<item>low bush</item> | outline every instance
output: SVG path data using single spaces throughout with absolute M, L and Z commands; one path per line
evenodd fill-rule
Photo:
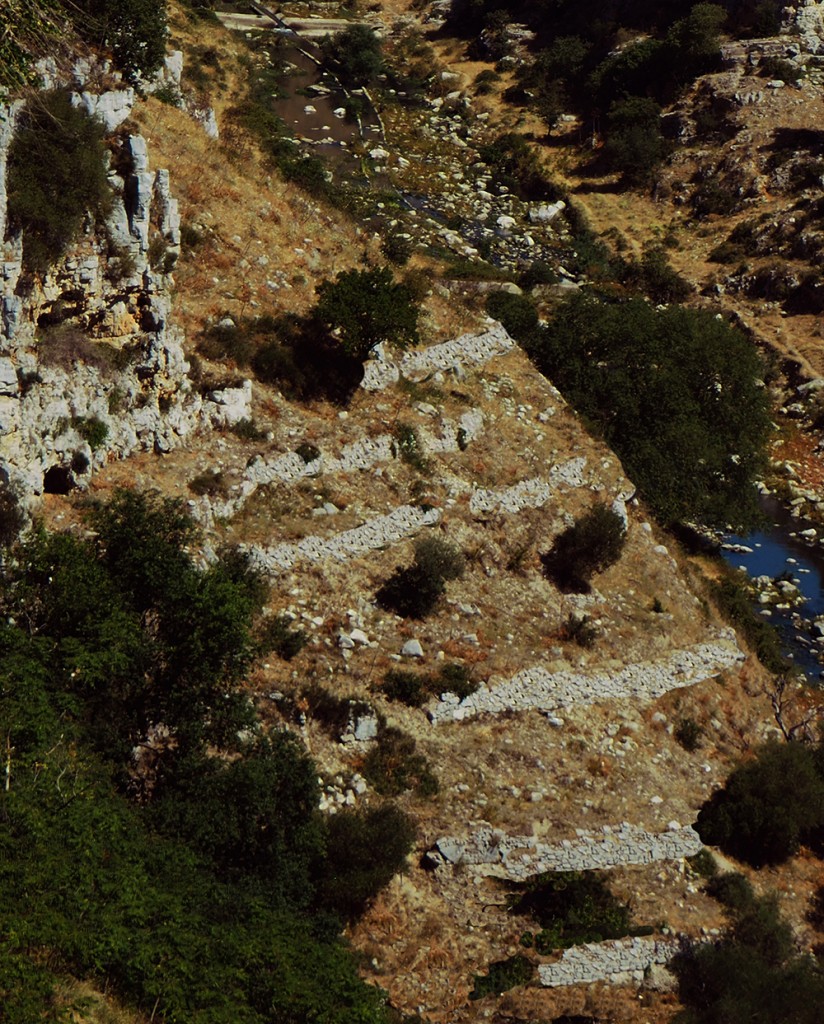
M 320 457 L 321 452 L 315 445 L 308 442 L 302 442 L 295 450 L 302 460 L 307 465 L 315 461 Z
M 198 496 L 208 496 L 213 497 L 225 495 L 227 483 L 222 471 L 211 469 L 198 474 L 189 481 L 187 487 L 194 494 Z
M 442 666 L 437 673 L 427 675 L 419 673 L 393 669 L 388 672 L 384 678 L 382 692 L 388 699 L 397 701 L 411 707 L 420 707 L 430 699 L 445 692 L 455 693 L 461 700 L 476 691 L 479 685 L 471 679 L 470 671 L 466 666 L 456 663 L 449 663 Z
M 263 619 L 257 630 L 256 639 L 258 651 L 262 655 L 273 653 L 285 661 L 289 661 L 299 653 L 308 643 L 308 637 L 304 630 L 290 628 L 292 621 L 286 614 Z
M 598 629 L 591 624 L 590 617 L 586 615 L 580 616 L 574 613 L 570 613 L 561 626 L 558 633 L 558 638 L 563 642 L 573 642 L 578 646 L 585 649 L 592 649 L 598 637 Z
M 415 828 L 410 818 L 392 804 L 386 804 L 380 807 L 353 810 L 343 809 L 328 819 L 327 855 L 317 882 L 317 906 L 320 911 L 337 915 L 344 921 L 351 921 L 361 916 L 371 900 L 404 866 L 415 839 Z
M 625 543 L 626 533 L 623 519 L 607 505 L 598 503 L 556 538 L 550 551 L 540 556 L 545 575 L 563 591 L 585 593 L 589 592 L 592 576 L 603 571 L 619 559 Z
M 396 454 L 402 461 L 420 472 L 424 472 L 428 469 L 429 463 L 423 453 L 421 441 L 415 428 L 408 424 L 399 422 L 395 424 L 392 432 L 393 436 L 393 447 Z
M 424 756 L 418 753 L 414 738 L 391 726 L 384 726 L 379 729 L 377 738 L 364 759 L 361 770 L 364 777 L 381 796 L 398 796 L 411 789 L 424 798 L 438 793 L 438 783 Z
M 7 485 L 1 485 L 0 490 L 0 548 L 8 548 L 15 542 L 25 522 L 25 518 L 16 496 Z
M 423 618 L 431 612 L 445 591 L 445 581 L 462 577 L 465 566 L 465 557 L 459 549 L 437 538 L 424 538 L 415 543 L 415 562 L 409 567 L 399 567 L 377 592 L 376 599 L 380 606 L 401 616 L 419 619 Z
M 726 872 L 721 874 L 717 874 L 709 879 L 705 888 L 707 893 L 731 911 L 742 913 L 752 906 L 755 900 L 755 895 L 752 885 L 742 874 L 735 872 Z
M 474 986 L 469 998 L 475 1000 L 490 996 L 498 996 L 514 987 L 527 984 L 533 978 L 535 971 L 533 964 L 526 958 L 522 956 L 515 956 L 509 959 L 490 963 L 486 976 L 474 975 Z
M 616 899 L 601 876 L 594 872 L 556 872 L 540 875 L 519 886 L 517 891 L 510 896 L 508 905 L 511 913 L 533 917 L 542 927 L 533 939 L 536 950 L 543 954 L 578 944 L 621 938 L 640 931 L 632 928 L 630 908 Z
M 95 417 L 76 417 L 72 424 L 80 435 L 89 445 L 93 451 L 102 446 L 105 442 L 108 436 L 108 424 Z
M 688 752 L 695 752 L 699 747 L 704 734 L 704 728 L 693 718 L 687 717 L 679 720 L 675 725 L 674 736 L 677 742 Z

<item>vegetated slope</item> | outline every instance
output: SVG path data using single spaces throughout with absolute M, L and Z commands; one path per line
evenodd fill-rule
M 593 579 L 589 594 L 564 593 L 541 571 L 541 557 L 576 519 L 584 522 L 593 505 L 615 505 L 617 518 L 631 489 L 615 456 L 588 435 L 551 385 L 506 344 L 475 349 L 471 341 L 452 349 L 442 366 L 408 363 L 406 376 L 372 392 L 358 390 L 345 410 L 318 400 L 300 404 L 266 383 L 254 382 L 254 422 L 236 431 L 205 433 L 166 457 L 143 455 L 109 468 L 94 479 L 98 495 L 120 482 L 148 486 L 187 500 L 207 525 L 208 547 L 240 541 L 260 558 L 289 545 L 289 560 L 275 565 L 266 598 L 273 651 L 256 659 L 242 686 L 268 729 L 296 733 L 308 744 L 321 772 L 321 808 L 376 808 L 389 794 L 413 816 L 420 832 L 414 858 L 350 933 L 368 958 L 363 971 L 389 991 L 396 1005 L 434 1020 L 477 1020 L 496 1004 L 467 1001 L 474 974 L 521 951 L 520 936 L 531 924 L 508 914 L 495 883 L 480 871 L 419 859 L 439 837 L 486 826 L 556 842 L 627 820 L 656 832 L 693 819 L 697 806 L 726 773 L 726 757 L 738 749 L 741 730 L 762 733 L 765 702 L 749 698 L 743 684 L 756 688 L 757 668 L 736 668 L 734 645 L 715 628 L 639 505 L 630 505 L 620 558 Z M 227 338 L 254 345 L 269 327 L 245 322 L 248 314 L 306 311 L 313 304 L 310 284 L 355 264 L 362 251 L 356 234 L 327 209 L 255 174 L 251 156 L 234 168 L 219 144 L 198 141 L 181 113 L 151 100 L 136 112 L 150 138 L 173 161 L 175 132 L 188 147 L 176 168 L 190 216 L 207 243 L 195 242 L 176 275 L 190 330 L 228 312 Z M 682 877 L 678 861 L 617 870 L 612 881 L 641 921 L 694 935 L 719 921 L 716 907 Z M 416 531 L 464 553 L 463 576 L 456 557 L 443 561 L 434 613 L 422 619 L 395 616 L 375 600 L 384 583 L 415 562 L 432 568 L 432 548 L 413 547 Z M 508 998 L 500 1009 L 546 1019 L 559 1011 L 638 1014 L 634 990 L 592 994 L 586 987 L 556 994 L 527 989 Z M 475 684 L 530 696 L 529 669 L 567 681 L 563 703 L 462 716 L 460 702 L 438 700 L 443 691 L 477 702 Z M 438 294 L 425 299 L 424 341 L 445 342 L 458 321 L 489 325 Z M 250 260 L 243 233 L 262 230 L 235 205 L 249 201 L 275 210 L 257 258 Z M 292 295 L 268 303 L 266 282 L 289 242 Z M 417 690 L 459 714 L 436 727 L 422 709 L 397 698 Z M 82 522 L 82 503 L 54 496 L 45 505 L 50 522 Z M 354 835 L 341 862 L 358 871 L 367 868 L 371 836 Z M 678 724 L 690 721 L 708 737 L 703 747 L 686 752 L 675 737 Z M 647 1019 L 671 1017 L 669 1001 L 650 994 Z M 206 370 L 235 377 L 239 360 L 229 353 Z M 351 901 L 365 893 L 361 878 L 352 880 Z M 244 297 L 241 275 L 257 290 Z M 389 679 L 400 668 L 415 679 Z M 189 796 L 208 773 L 196 774 Z M 326 826 L 336 833 L 341 811 Z

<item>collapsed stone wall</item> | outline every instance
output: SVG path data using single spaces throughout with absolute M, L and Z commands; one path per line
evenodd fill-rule
M 640 865 L 665 860 L 676 860 L 696 855 L 702 847 L 700 838 L 693 828 L 672 822 L 667 831 L 655 833 L 624 821 L 619 826 L 605 826 L 599 831 L 577 830 L 576 838 L 553 843 L 540 843 L 532 836 L 510 836 L 498 829 L 488 827 L 477 830 L 467 837 L 441 837 L 427 856 L 433 862 L 477 867 L 480 874 L 488 874 L 519 882 L 545 872 L 594 870 L 626 865 Z
M 167 169 L 151 170 L 146 140 L 126 126 L 136 97 L 107 66 L 85 59 L 77 61 L 68 78 L 47 60 L 40 69 L 46 88 L 67 87 L 73 104 L 101 120 L 119 159 L 110 162 L 108 177 L 113 200 L 105 225 L 90 225 L 61 260 L 41 278 L 28 272 L 23 263 L 23 233 L 12 230 L 8 222 L 7 169 L 9 152 L 23 108 L 22 100 L 0 106 L 0 476 L 26 504 L 45 490 L 84 486 L 96 467 L 137 450 L 169 451 L 200 426 L 229 424 L 249 416 L 249 396 L 197 395 L 189 378 L 181 331 L 171 323 L 171 271 L 180 251 L 180 216 Z M 107 80 L 113 87 L 100 91 L 92 83 Z

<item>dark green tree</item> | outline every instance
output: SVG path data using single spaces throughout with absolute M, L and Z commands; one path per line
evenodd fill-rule
M 322 46 L 323 57 L 333 68 L 343 83 L 350 88 L 361 87 L 369 84 L 381 73 L 383 66 L 382 45 L 380 39 L 372 28 L 363 24 L 353 24 L 342 31 L 326 39 Z
M 165 0 L 61 0 L 82 36 L 95 45 L 111 50 L 117 64 L 129 81 L 149 77 L 160 68 L 164 58 L 167 33 L 167 10 Z
M 634 96 L 612 104 L 607 117 L 607 135 L 603 153 L 612 168 L 621 172 L 628 183 L 634 185 L 644 185 L 650 182 L 655 169 L 667 153 L 667 145 L 660 128 L 661 109 L 653 99 Z
M 819 1019 L 821 1002 L 824 997 L 824 973 L 819 962 L 807 955 L 799 955 L 793 944 L 791 927 L 780 917 L 776 900 L 770 896 L 753 899 L 740 910 L 733 911 L 731 923 L 718 942 L 687 945 L 671 964 L 679 983 L 679 997 L 685 1008 L 675 1017 L 678 1024 L 789 1024 L 814 1024 Z
M 765 464 L 766 443 L 771 427 L 768 395 L 759 382 L 764 370 L 756 350 L 745 337 L 709 313 L 674 306 L 659 311 L 640 299 L 611 304 L 582 293 L 561 305 L 549 325 L 528 337 L 524 346 L 539 366 L 590 424 L 618 453 L 629 475 L 660 519 L 667 523 L 694 520 L 720 527 L 748 528 L 759 518 L 755 483 Z
M 43 274 L 64 255 L 69 245 L 79 233 L 87 214 L 101 215 L 109 208 L 111 197 L 104 160 L 103 125 L 81 109 L 73 106 L 68 93 L 60 90 L 41 94 L 29 101 L 21 117 L 9 151 L 8 170 L 8 212 L 10 229 L 23 232 L 23 263 L 28 270 Z
M 314 318 L 339 334 L 346 352 L 355 359 L 364 360 L 377 344 L 388 342 L 404 347 L 418 342 L 418 308 L 406 286 L 394 282 L 391 271 L 386 267 L 367 270 L 352 270 L 339 273 L 334 281 L 325 281 L 318 287 L 318 300 L 313 312 Z
M 696 828 L 705 844 L 718 846 L 726 852 L 757 867 L 782 862 L 795 853 L 802 842 L 824 823 L 824 781 L 817 767 L 814 751 L 806 745 L 791 742 L 786 744 L 769 743 L 759 749 L 756 759 L 734 769 L 723 789 L 716 792 L 699 813 Z
M 598 503 L 555 538 L 552 549 L 540 557 L 545 575 L 556 583 L 562 591 L 589 592 L 592 576 L 603 571 L 619 559 L 625 543 L 625 525 L 620 515 L 604 503 Z

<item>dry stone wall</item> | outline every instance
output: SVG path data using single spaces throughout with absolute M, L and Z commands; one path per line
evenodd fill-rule
M 703 847 L 700 838 L 691 826 L 681 826 L 674 821 L 668 831 L 656 833 L 625 822 L 617 826 L 605 826 L 599 831 L 578 830 L 575 839 L 568 839 L 555 843 L 540 843 L 532 836 L 510 836 L 497 829 L 487 827 L 476 831 L 466 838 L 446 837 L 439 839 L 429 857 L 454 865 L 471 865 L 480 869 L 480 873 L 520 882 L 540 873 L 556 871 L 580 871 L 609 868 L 624 865 L 640 865 L 665 860 L 676 860 L 695 855 Z
M 481 365 L 497 355 L 503 354 L 515 348 L 516 344 L 500 323 L 495 323 L 489 330 L 478 334 L 467 334 L 453 340 L 404 355 L 399 362 L 392 360 L 381 345 L 374 352 L 374 358 L 367 363 L 361 387 L 368 391 L 381 391 L 397 382 L 400 377 L 418 382 L 437 372 L 453 371 L 460 377 L 466 372 L 466 368 Z
M 405 538 L 413 535 L 424 527 L 433 525 L 439 521 L 441 512 L 437 509 L 424 509 L 414 506 L 404 505 L 383 516 L 376 517 L 356 528 L 326 537 L 311 536 L 294 543 L 285 543 L 267 548 L 249 546 L 245 548 L 253 565 L 261 571 L 274 575 L 290 570 L 299 560 L 317 563 L 329 560 L 344 562 L 374 550 L 394 544 Z
M 643 982 L 645 972 L 654 965 L 669 963 L 680 949 L 680 941 L 673 938 L 643 937 L 580 945 L 566 950 L 557 963 L 539 965 L 538 972 L 541 985 L 545 987 L 558 987 L 602 981 L 616 983 Z
M 588 674 L 572 672 L 551 672 L 540 665 L 523 670 L 505 682 L 482 685 L 476 692 L 461 700 L 454 694 L 443 694 L 439 703 L 428 711 L 434 724 L 467 719 L 479 714 L 499 714 L 505 711 L 539 710 L 550 713 L 573 705 L 585 705 L 605 700 L 630 698 L 651 701 L 674 689 L 690 686 L 733 666 L 744 659 L 732 629 L 718 630 L 713 640 L 674 652 L 661 660 L 630 665 L 614 672 Z
M 538 477 L 522 481 L 511 487 L 500 489 L 479 489 L 473 492 L 470 501 L 470 511 L 478 517 L 495 513 L 515 514 L 526 508 L 536 508 L 545 505 L 553 496 L 561 486 L 572 488 L 583 486 L 585 482 L 584 472 L 586 465 L 586 458 L 578 457 L 553 467 L 546 480 Z

